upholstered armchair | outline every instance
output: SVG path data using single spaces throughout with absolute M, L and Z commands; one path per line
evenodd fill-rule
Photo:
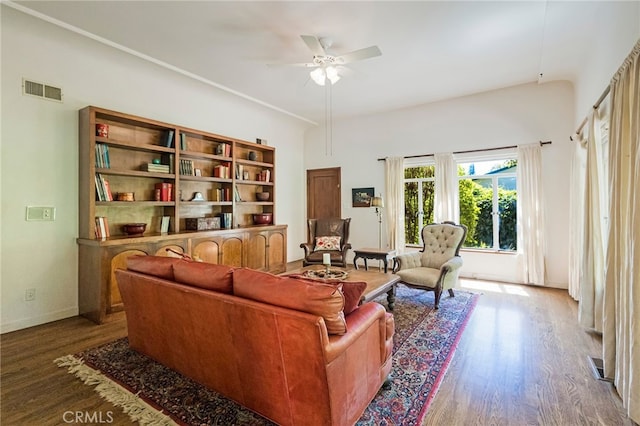
M 459 251 L 466 237 L 467 229 L 465 225 L 459 225 L 449 221 L 438 224 L 428 224 L 422 230 L 423 249 L 420 251 L 397 256 L 395 265 L 394 273 L 401 277 L 401 282 L 410 287 L 422 289 L 435 292 L 435 308 L 438 309 L 442 292 L 447 289 L 451 297 L 455 297 L 452 289 L 458 285 L 459 271 L 463 263 L 462 259 L 459 255 Z
M 331 265 L 346 267 L 346 254 L 352 245 L 348 242 L 349 236 L 349 227 L 351 218 L 342 219 L 340 218 L 331 218 L 327 219 L 309 219 L 308 223 L 309 239 L 307 243 L 303 243 L 299 246 L 304 249 L 303 267 L 314 264 L 322 264 L 323 260 L 323 254 L 330 253 Z

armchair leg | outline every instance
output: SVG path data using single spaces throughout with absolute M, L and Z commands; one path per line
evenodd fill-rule
M 442 293 L 442 290 L 439 285 L 438 288 L 434 289 L 435 295 L 435 309 L 439 309 L 439 304 Z
M 452 288 L 448 289 L 448 290 L 450 297 L 455 297 L 454 292 Z
M 391 389 L 393 381 L 391 372 L 389 374 L 383 383 L 381 387 L 382 390 L 387 390 Z

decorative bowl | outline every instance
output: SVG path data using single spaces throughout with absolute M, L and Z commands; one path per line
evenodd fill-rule
M 268 192 L 256 192 L 256 199 L 259 201 L 268 201 L 270 197 L 270 193 Z
M 253 214 L 253 220 L 254 224 L 260 225 L 264 225 L 271 224 L 273 218 L 273 214 L 271 213 L 263 213 L 259 214 Z
M 131 223 L 123 225 L 123 230 L 125 234 L 130 235 L 139 235 L 143 234 L 146 229 L 147 224 L 145 223 Z
M 134 192 L 122 192 L 117 194 L 117 201 L 133 201 L 135 200 L 135 196 Z

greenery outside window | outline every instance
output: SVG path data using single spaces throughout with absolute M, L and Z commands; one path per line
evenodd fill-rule
M 433 223 L 434 213 L 435 173 L 435 165 L 421 165 L 423 166 L 407 167 L 404 173 L 405 181 L 405 241 L 407 246 L 421 246 L 422 244 L 420 232 L 425 224 Z
M 487 161 L 459 164 L 460 221 L 468 227 L 469 233 L 462 247 L 511 251 L 517 250 L 517 196 L 516 177 L 517 159 L 512 159 L 496 161 Z

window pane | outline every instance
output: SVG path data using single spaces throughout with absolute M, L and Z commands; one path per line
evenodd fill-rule
M 411 167 L 405 168 L 405 179 L 418 178 L 433 178 L 435 175 L 435 166 L 431 165 L 432 166 L 427 166 Z
M 420 219 L 418 214 L 420 210 L 418 203 L 418 182 L 405 182 L 405 236 L 406 244 L 420 244 L 420 225 L 419 221 Z
M 516 181 L 514 177 L 507 177 L 503 178 L 498 178 L 499 227 L 499 233 L 500 249 L 507 250 L 517 250 L 517 202 Z
M 471 247 L 486 248 L 493 248 L 493 187 L 491 178 L 479 178 L 473 180 L 473 196 L 478 209 L 477 218 L 477 222 Z
M 422 225 L 433 223 L 434 217 L 434 204 L 435 186 L 435 182 L 431 181 L 422 181 L 422 194 L 423 204 L 422 208 L 423 214 L 423 218 Z M 418 243 L 422 244 L 422 240 Z

